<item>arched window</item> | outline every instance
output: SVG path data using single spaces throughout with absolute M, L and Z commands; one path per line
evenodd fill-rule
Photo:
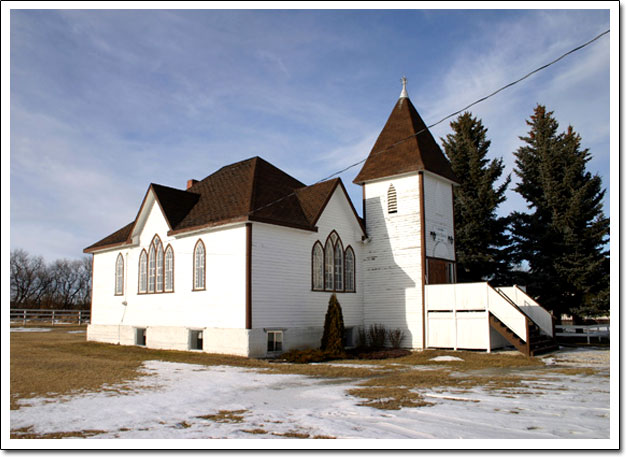
M 202 240 L 198 240 L 194 249 L 194 279 L 193 290 L 205 290 L 205 248 Z
M 324 251 L 321 244 L 318 240 L 314 245 L 312 253 L 312 286 L 313 290 L 324 290 Z
M 124 260 L 121 252 L 117 257 L 115 267 L 115 295 L 123 295 L 124 291 Z
M 156 254 L 156 269 L 155 288 L 156 292 L 163 292 L 163 270 L 164 256 L 163 247 L 161 242 L 159 238 L 155 238 L 154 242 Z
M 329 235 L 324 246 L 318 241 L 315 242 L 312 251 L 312 290 L 317 291 L 348 292 L 355 292 L 356 285 L 355 276 L 355 255 L 353 249 L 349 246 L 344 250 L 342 242 L 338 234 L 334 230 Z
M 345 266 L 345 292 L 355 292 L 355 264 L 354 253 L 350 245 L 345 252 L 345 260 L 344 258 Z
M 326 242 L 324 257 L 325 261 L 324 262 L 325 290 L 334 290 L 334 250 L 332 241 L 329 236 Z
M 340 240 L 337 240 L 334 249 L 334 285 L 336 291 L 343 291 L 344 287 L 344 271 L 343 252 L 343 248 Z
M 156 263 L 156 252 L 154 243 L 151 243 L 149 250 L 148 257 L 148 292 L 152 294 L 155 290 L 155 285 Z
M 172 247 L 169 244 L 165 252 L 165 265 L 164 288 L 165 292 L 172 292 L 174 287 L 173 279 L 174 267 L 174 256 Z
M 397 196 L 395 187 L 391 183 L 390 185 L 387 194 L 387 198 L 388 212 L 389 214 L 396 213 L 397 213 Z
M 139 293 L 146 293 L 147 291 L 148 275 L 147 277 L 148 263 L 148 257 L 147 253 L 144 248 L 140 254 L 139 263 Z

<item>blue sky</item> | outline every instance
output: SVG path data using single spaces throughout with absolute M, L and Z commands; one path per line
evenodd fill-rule
M 202 179 L 224 165 L 258 155 L 308 184 L 367 156 L 401 91 L 400 76 L 407 75 L 409 96 L 425 121 L 430 124 L 610 28 L 608 10 L 392 10 L 298 11 L 186 10 L 12 10 L 10 18 L 10 204 L 11 249 L 20 248 L 49 259 L 82 257 L 82 249 L 133 220 L 150 182 L 183 189 L 188 178 Z M 512 88 L 471 109 L 489 130 L 492 157 L 503 157 L 509 174 L 513 172 L 514 153 L 527 129 L 526 122 L 538 102 L 553 110 L 563 130 L 571 123 L 593 155 L 588 169 L 602 177 L 607 193 L 604 212 L 609 215 L 609 61 L 609 35 Z M 361 189 L 351 183 L 359 166 L 341 175 L 359 212 Z M 524 201 L 511 190 L 500 213 L 524 209 Z M 450 131 L 449 120 L 430 130 L 438 141 Z

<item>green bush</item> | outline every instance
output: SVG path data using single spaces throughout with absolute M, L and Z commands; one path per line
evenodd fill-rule
M 325 318 L 323 336 L 321 342 L 321 350 L 332 356 L 340 356 L 344 354 L 343 337 L 345 331 L 341 307 L 335 294 L 332 294 Z

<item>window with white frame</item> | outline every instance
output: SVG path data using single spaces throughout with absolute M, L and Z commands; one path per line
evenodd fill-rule
M 169 244 L 164 252 L 163 244 L 158 235 L 155 235 L 152 240 L 148 251 L 142 250 L 139 260 L 139 281 L 138 293 L 152 293 L 173 292 L 173 276 L 174 272 L 173 255 L 173 249 Z
M 334 248 L 331 240 L 329 236 L 326 242 L 324 257 L 325 259 L 324 273 L 325 279 L 325 290 L 334 290 Z
M 155 291 L 158 293 L 163 292 L 163 264 L 164 256 L 163 247 L 161 242 L 159 238 L 155 238 L 154 242 L 155 246 L 156 256 L 156 266 L 155 287 Z
M 170 246 L 168 246 L 165 252 L 165 271 L 164 288 L 165 292 L 172 292 L 174 285 L 173 281 L 174 269 L 174 257 L 173 248 Z
M 148 268 L 148 257 L 147 253 L 144 248 L 140 254 L 139 263 L 139 293 L 147 293 L 148 276 L 147 272 Z
M 283 331 L 268 331 L 267 334 L 268 338 L 267 343 L 267 352 L 279 352 L 283 350 Z
M 148 257 L 148 292 L 152 294 L 155 290 L 155 284 L 156 262 L 156 252 L 154 243 L 151 243 L 149 250 Z
M 324 290 L 324 251 L 322 246 L 319 241 L 314 244 L 312 255 L 312 290 Z
M 334 230 L 327 238 L 323 249 L 319 240 L 315 242 L 312 251 L 312 291 L 319 291 L 346 292 L 355 292 L 356 285 L 355 272 L 355 255 L 353 249 L 349 246 L 344 250 L 342 242 L 338 234 Z
M 344 287 L 344 275 L 343 248 L 340 240 L 337 240 L 334 249 L 334 287 L 336 291 L 343 291 Z
M 345 265 L 345 292 L 355 292 L 355 270 L 354 253 L 350 245 L 345 252 L 344 267 Z
M 124 291 L 124 260 L 121 252 L 117 257 L 115 267 L 115 295 L 123 295 Z
M 198 240 L 194 249 L 194 279 L 193 290 L 205 290 L 205 270 L 206 264 L 205 249 L 204 244 L 202 240 Z

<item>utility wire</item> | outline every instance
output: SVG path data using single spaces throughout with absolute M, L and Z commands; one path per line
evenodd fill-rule
M 316 181 L 313 185 L 327 181 L 366 161 L 369 157 L 383 153 L 395 147 L 399 144 L 412 138 L 418 135 L 477 104 L 482 102 L 494 96 L 500 92 L 521 82 L 533 75 L 549 67 L 563 59 L 569 55 L 591 44 L 603 36 L 609 33 L 609 28 L 592 39 L 574 48 L 551 61 L 535 69 L 518 79 L 501 87 L 488 95 L 480 98 L 469 104 L 463 108 L 452 113 L 444 117 L 438 121 L 415 133 L 392 144 L 386 148 L 371 154 L 361 160 L 333 173 L 326 177 Z M 256 209 L 251 210 L 248 215 L 264 209 L 296 194 L 296 191 L 293 192 Z

